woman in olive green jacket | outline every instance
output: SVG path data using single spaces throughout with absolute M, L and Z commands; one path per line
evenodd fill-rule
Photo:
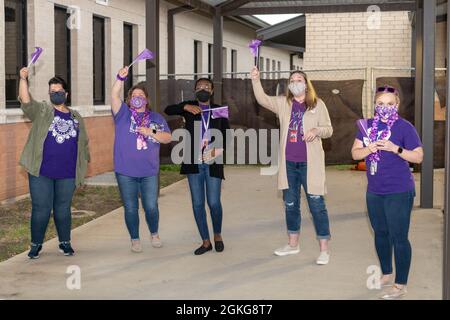
M 32 204 L 31 227 L 31 249 L 28 255 L 30 259 L 38 259 L 41 249 L 52 210 L 59 240 L 59 250 L 67 256 L 73 255 L 74 251 L 70 243 L 71 225 L 71 207 L 72 199 L 75 188 L 83 183 L 89 159 L 88 140 L 84 122 L 79 113 L 67 107 L 66 102 L 68 96 L 67 83 L 57 76 L 49 80 L 49 93 L 51 104 L 35 101 L 29 93 L 28 82 L 28 68 L 23 68 L 20 72 L 19 97 L 24 114 L 33 123 L 25 146 L 20 159 L 20 164 L 28 171 L 29 181 L 29 186 Z
M 275 251 L 276 255 L 282 256 L 299 253 L 299 238 L 301 218 L 300 211 L 300 198 L 301 186 L 303 186 L 311 213 L 320 247 L 320 255 L 316 262 L 320 265 L 328 264 L 330 255 L 328 248 L 328 242 L 331 237 L 330 233 L 328 213 L 325 205 L 324 196 L 326 192 L 325 181 L 325 158 L 321 140 L 332 136 L 333 130 L 327 109 L 323 101 L 317 97 L 314 87 L 304 72 L 298 71 L 291 73 L 289 80 L 289 89 L 286 96 L 270 96 L 266 95 L 261 84 L 259 70 L 255 67 L 252 71 L 252 83 L 255 96 L 260 105 L 277 114 L 280 122 L 280 145 L 278 161 L 278 187 L 283 193 L 289 241 L 287 245 Z

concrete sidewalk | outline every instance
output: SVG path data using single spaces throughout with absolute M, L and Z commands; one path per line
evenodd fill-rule
M 227 167 L 222 197 L 224 210 L 223 233 L 226 250 L 222 253 L 210 252 L 202 256 L 194 256 L 192 251 L 200 245 L 199 237 L 192 213 L 187 181 L 183 180 L 162 190 L 160 200 L 160 234 L 164 244 L 163 248 L 155 249 L 151 247 L 145 220 L 141 215 L 141 235 L 145 252 L 138 254 L 130 253 L 128 235 L 125 227 L 122 207 L 73 231 L 73 245 L 77 254 L 73 257 L 65 257 L 58 253 L 56 239 L 46 242 L 40 260 L 30 261 L 24 253 L 0 264 L 0 299 L 295 299 L 377 299 L 379 292 L 368 290 L 366 286 L 368 275 L 366 271 L 369 266 L 378 264 L 365 208 L 366 177 L 364 172 L 328 170 L 327 176 L 329 193 L 327 201 L 332 227 L 331 262 L 326 266 L 315 266 L 318 250 L 313 226 L 303 198 L 303 217 L 300 254 L 286 257 L 275 257 L 272 250 L 286 243 L 286 237 L 283 205 L 280 193 L 276 191 L 276 176 L 260 176 L 257 167 Z M 413 215 L 411 233 L 413 256 L 408 299 L 441 299 L 443 211 L 415 209 Z M 66 273 L 68 266 L 79 265 L 81 272 L 81 290 L 67 290 L 66 282 L 70 275 Z M 438 172 L 435 180 L 437 208 L 441 207 L 442 173 Z

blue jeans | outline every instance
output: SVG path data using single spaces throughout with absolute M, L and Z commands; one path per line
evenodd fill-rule
M 158 176 L 136 178 L 123 175 L 116 172 L 116 176 L 125 211 L 125 220 L 128 231 L 132 240 L 139 240 L 139 193 L 141 196 L 142 203 L 145 213 L 145 218 L 151 234 L 156 236 L 158 233 L 159 218 L 158 199 Z
M 410 223 L 411 213 L 414 201 L 415 191 L 410 192 L 382 195 L 370 193 L 366 193 L 366 199 L 369 217 L 375 236 L 375 245 L 383 275 L 393 274 L 392 261 L 393 250 L 395 255 L 396 277 L 395 283 L 402 285 L 407 284 L 411 260 L 412 251 L 408 236 Z
M 285 203 L 285 209 L 287 228 L 289 234 L 299 234 L 301 223 L 300 203 L 301 195 L 301 186 L 303 186 L 313 220 L 317 237 L 320 240 L 329 240 L 331 237 L 330 233 L 328 213 L 326 208 L 325 201 L 323 196 L 313 195 L 309 194 L 307 190 L 307 164 L 302 162 L 298 163 L 296 162 L 286 161 L 287 170 L 287 174 L 289 189 L 283 190 L 283 199 Z
M 73 196 L 75 189 L 75 179 L 52 179 L 42 176 L 37 177 L 29 174 L 29 186 L 32 204 L 31 225 L 31 242 L 37 245 L 41 245 L 45 239 L 45 235 L 51 214 L 52 210 L 55 224 L 58 236 L 60 242 L 69 242 L 71 238 L 71 205 Z
M 200 233 L 202 240 L 210 240 L 205 207 L 205 191 L 207 202 L 209 207 L 212 220 L 214 234 L 221 234 L 222 224 L 222 207 L 220 198 L 221 196 L 221 184 L 222 180 L 220 178 L 210 177 L 208 164 L 199 164 L 199 173 L 195 174 L 187 174 L 190 190 L 194 215 L 198 229 Z

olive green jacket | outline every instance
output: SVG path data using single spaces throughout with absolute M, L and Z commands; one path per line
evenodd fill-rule
M 39 176 L 43 157 L 43 146 L 48 133 L 49 128 L 54 118 L 54 108 L 46 102 L 38 102 L 31 98 L 30 103 L 21 103 L 21 108 L 27 118 L 31 120 L 32 126 L 26 143 L 20 158 L 19 164 L 25 168 L 28 173 L 34 176 Z M 76 187 L 83 184 L 87 169 L 87 164 L 90 160 L 90 155 L 88 145 L 88 139 L 85 125 L 83 119 L 79 113 L 69 108 L 72 119 L 76 119 L 79 123 L 78 150 L 76 169 Z

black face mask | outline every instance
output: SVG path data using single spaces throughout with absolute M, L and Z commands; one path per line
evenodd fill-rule
M 207 102 L 209 101 L 211 97 L 211 93 L 205 90 L 201 90 L 196 92 L 196 97 L 198 101 L 203 102 Z

